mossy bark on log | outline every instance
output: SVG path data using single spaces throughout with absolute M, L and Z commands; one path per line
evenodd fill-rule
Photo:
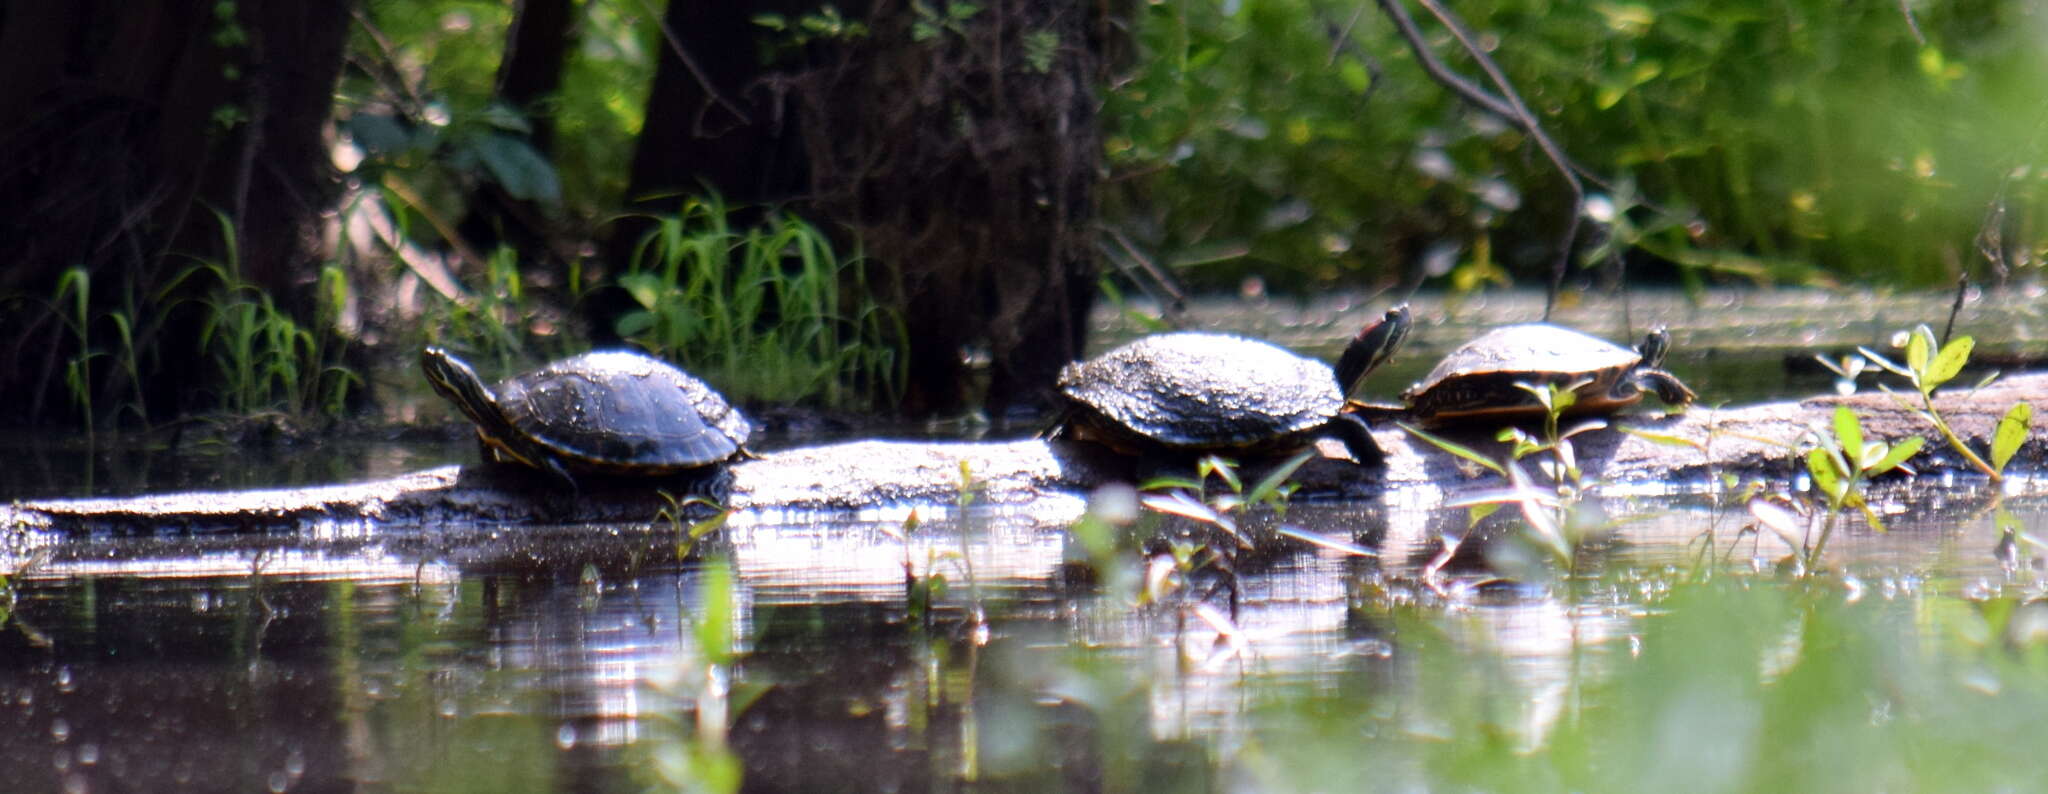
M 380 525 L 426 525 L 449 522 L 551 523 L 651 521 L 699 483 L 612 483 L 572 494 L 551 486 L 540 475 L 506 467 L 449 466 L 380 480 L 312 488 L 23 502 L 0 508 L 0 527 L 68 532 L 249 530 L 327 525 L 338 531 L 369 531 Z M 720 487 L 726 505 L 742 515 L 761 517 L 945 509 L 958 499 L 964 461 L 979 503 L 1029 509 L 1050 503 L 1068 512 L 1090 488 L 1131 475 L 1130 463 L 1078 445 L 1029 439 L 1003 442 L 917 442 L 859 441 L 786 450 L 732 465 Z M 1797 442 L 1810 432 L 1828 432 L 1835 405 L 1849 405 L 1858 413 L 1867 438 L 1891 442 L 1911 436 L 1927 437 L 1930 444 L 1912 462 L 1921 473 L 1973 473 L 1902 396 L 1869 393 L 1715 409 L 1697 408 L 1677 416 L 1627 416 L 1613 420 L 1610 428 L 1576 437 L 1579 461 L 1589 476 L 1604 482 L 1704 483 L 1710 472 L 1769 478 L 1793 477 L 1801 466 Z M 1298 472 L 1299 498 L 1381 498 L 1404 490 L 1478 481 L 1483 471 L 1388 424 L 1375 432 L 1389 456 L 1385 468 L 1360 468 L 1332 448 Z M 1982 452 L 2002 415 L 2016 402 L 2048 400 L 2048 373 L 2012 377 L 1979 391 L 1940 394 L 1936 403 L 1960 436 Z M 2036 427 L 2014 461 L 2015 469 L 2039 470 L 2048 464 L 2048 432 Z M 1450 435 L 1493 455 L 1502 449 L 1488 429 Z M 1690 440 L 1699 448 L 1674 447 L 1623 432 L 1623 426 Z

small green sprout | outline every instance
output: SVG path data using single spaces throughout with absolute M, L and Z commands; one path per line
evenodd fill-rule
M 1881 532 L 1887 530 L 1883 520 L 1867 502 L 1863 491 L 1868 480 L 1900 467 L 1924 446 L 1926 439 L 1916 436 L 1905 438 L 1895 444 L 1866 439 L 1857 417 L 1848 407 L 1837 405 L 1832 420 L 1833 436 L 1809 450 L 1806 457 L 1806 467 L 1815 489 L 1827 497 L 1828 519 L 1819 538 L 1806 552 L 1806 569 L 1812 570 L 1824 549 L 1833 527 L 1835 513 L 1849 507 L 1858 509 L 1872 527 Z
M 1972 466 L 1995 482 L 2002 480 L 2005 466 L 2027 438 L 2032 413 L 2030 405 L 2022 401 L 2009 408 L 1995 431 L 1991 449 L 1992 460 L 1987 462 L 1957 435 L 1933 403 L 1932 393 L 1958 376 L 1974 348 L 1974 339 L 1968 335 L 1956 337 L 1937 347 L 1934 334 L 1929 326 L 1922 324 L 1905 334 L 1902 343 L 1905 353 L 1903 366 L 1865 348 L 1858 348 L 1864 356 L 1884 369 L 1906 378 L 1919 394 L 1922 405 L 1913 410 L 1936 427 L 1950 446 Z M 1994 373 L 1977 384 L 1980 389 L 1997 377 Z

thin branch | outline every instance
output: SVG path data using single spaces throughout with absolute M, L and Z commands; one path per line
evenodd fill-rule
M 664 15 L 655 9 L 648 0 L 640 0 L 640 5 L 656 22 L 657 27 L 672 51 L 690 72 L 713 102 L 725 108 L 740 120 L 742 127 L 753 123 L 746 112 L 723 95 L 686 50 L 679 38 L 667 24 Z M 697 128 L 693 133 L 701 134 L 703 117 L 700 113 Z
M 1476 105 L 1511 120 L 1536 142 L 1539 148 L 1559 171 L 1572 193 L 1569 218 L 1559 240 L 1546 297 L 1544 319 L 1549 319 L 1569 264 L 1570 254 L 1582 219 L 1585 191 L 1576 169 L 1558 145 L 1545 133 L 1497 64 L 1486 55 L 1455 15 L 1434 0 L 1416 0 L 1453 35 L 1500 93 L 1495 96 L 1445 67 L 1428 48 L 1415 24 L 1398 0 L 1376 0 L 1395 23 L 1425 69 L 1437 80 Z

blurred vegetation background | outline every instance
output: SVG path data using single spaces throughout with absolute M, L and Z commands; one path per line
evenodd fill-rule
M 1545 285 L 1563 226 L 1581 212 L 1567 289 L 1633 284 L 1945 287 L 1964 274 L 1985 285 L 2041 281 L 2048 105 L 2048 17 L 2020 0 L 1855 5 L 1808 2 L 1478 2 L 1456 9 L 1486 62 L 1465 50 L 1429 6 L 1411 6 L 1423 38 L 1404 40 L 1383 3 L 1253 0 L 1111 3 L 757 1 L 718 9 L 620 2 L 362 2 L 325 21 L 341 35 L 331 101 L 307 102 L 331 168 L 302 191 L 263 189 L 264 164 L 294 132 L 271 124 L 284 93 L 327 83 L 274 80 L 290 20 L 218 0 L 90 38 L 104 68 L 127 36 L 173 29 L 220 66 L 186 140 L 78 139 L 114 91 L 43 38 L 95 21 L 90 12 L 36 2 L 0 13 L 9 70 L 27 78 L 0 92 L 0 136 L 23 154 L 0 178 L 0 242 L 22 258 L 0 284 L 8 339 L 0 381 L 24 399 L 23 423 L 153 423 L 198 410 L 345 417 L 376 398 L 364 369 L 429 340 L 459 345 L 499 372 L 594 344 L 631 343 L 669 355 L 745 399 L 947 415 L 979 404 L 969 360 L 989 360 L 991 395 L 1038 388 L 1075 352 L 1094 293 L 1478 290 Z M 1464 101 L 1421 69 L 1415 43 L 1493 94 L 1484 69 L 1495 66 L 1586 181 L 1583 208 L 1525 128 Z M 165 202 L 166 181 L 77 163 L 122 161 L 121 148 L 223 175 Z M 291 234 L 259 235 L 260 209 L 299 202 L 313 219 Z M 664 153 L 684 159 L 665 188 L 643 178 Z M 267 240 L 297 240 L 303 256 L 283 258 Z M 651 97 L 697 89 L 679 105 Z M 146 107 L 116 118 L 161 120 Z

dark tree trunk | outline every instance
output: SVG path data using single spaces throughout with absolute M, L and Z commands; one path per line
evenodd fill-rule
M 810 0 L 754 0 L 750 2 L 705 2 L 670 0 L 662 20 L 657 70 L 644 107 L 643 130 L 638 137 L 623 203 L 627 212 L 604 233 L 604 257 L 611 268 L 626 269 L 640 240 L 654 227 L 651 221 L 634 213 L 674 213 L 680 208 L 680 195 L 699 195 L 713 189 L 735 206 L 753 206 L 787 200 L 803 186 L 801 145 L 790 122 L 782 117 L 781 99 L 761 82 L 773 74 L 761 55 L 768 30 L 753 21 L 761 13 L 797 14 L 816 5 Z M 584 311 L 592 334 L 600 343 L 616 340 L 612 320 L 635 305 L 620 289 L 605 289 L 589 295 Z M 756 216 L 746 212 L 738 218 L 742 223 Z
M 569 0 L 520 0 L 516 5 L 497 76 L 496 95 L 503 102 L 521 113 L 531 127 L 526 141 L 544 158 L 552 161 L 555 120 L 555 97 L 561 85 L 570 45 L 574 39 L 574 4 Z M 494 181 L 484 180 L 472 191 L 465 215 L 457 230 L 475 251 L 487 253 L 502 243 L 513 247 L 524 266 L 551 271 L 550 283 L 561 284 L 567 281 L 566 257 L 557 255 L 551 241 L 558 239 L 550 208 L 538 202 L 514 196 Z
M 0 387 L 21 410 L 0 420 L 43 421 L 64 414 L 66 364 L 83 355 L 81 342 L 106 355 L 89 360 L 100 413 L 110 402 L 143 403 L 160 416 L 206 386 L 189 380 L 204 368 L 189 304 L 206 279 L 181 277 L 199 260 L 238 265 L 240 278 L 274 296 L 288 309 L 301 306 L 319 257 L 317 222 L 335 188 L 323 135 L 349 20 L 346 3 L 238 2 L 224 19 L 212 0 L 166 0 L 138 5 L 25 0 L 0 13 L 0 141 L 10 159 L 0 170 L 0 245 L 12 262 L 0 277 L 0 293 L 53 296 L 62 273 L 76 267 L 90 276 L 90 298 L 82 325 L 67 304 L 62 313 L 39 307 L 0 314 Z M 130 382 L 109 361 L 118 354 L 117 314 L 129 325 L 142 384 Z M 215 211 L 224 214 L 234 230 L 231 250 Z
M 1040 403 L 1060 366 L 1079 355 L 1097 272 L 1092 233 L 1100 140 L 1095 118 L 1106 5 L 1085 0 L 1001 0 L 927 37 L 913 34 L 921 15 L 908 3 L 877 0 L 866 10 L 866 34 L 813 41 L 800 51 L 812 64 L 762 65 L 763 46 L 790 40 L 753 22 L 761 12 L 782 13 L 794 26 L 813 4 L 675 2 L 664 19 L 669 34 L 634 162 L 629 199 L 643 209 L 674 211 L 674 193 L 696 193 L 709 185 L 737 204 L 786 199 L 808 187 L 804 207 L 857 233 L 886 303 L 901 313 L 908 334 L 909 384 L 902 411 L 915 415 L 948 415 L 967 409 L 975 396 L 963 351 L 986 350 L 990 364 L 986 406 L 994 411 Z M 614 231 L 610 259 L 620 266 L 643 230 L 623 225 Z
M 1100 142 L 1096 121 L 1103 5 L 1083 0 L 999 0 L 962 22 L 942 25 L 900 2 L 877 0 L 868 12 L 872 33 L 831 70 L 814 70 L 801 91 L 815 201 L 830 215 L 855 225 L 870 256 L 892 271 L 909 336 L 910 373 L 904 410 L 913 414 L 953 414 L 968 406 L 971 395 L 962 349 L 985 348 L 990 366 L 985 406 L 993 413 L 1042 404 L 1060 367 L 1080 355 L 1098 268 L 1093 243 Z
M 710 185 L 736 205 L 786 199 L 802 187 L 801 154 L 792 130 L 784 125 L 775 97 L 761 81 L 770 73 L 762 57 L 763 45 L 774 33 L 753 21 L 761 13 L 796 15 L 817 5 L 810 0 L 756 0 L 752 2 L 702 2 L 671 0 L 665 13 L 656 75 L 647 101 L 643 130 L 636 148 L 626 197 L 630 209 L 675 211 L 677 193 L 697 194 Z

